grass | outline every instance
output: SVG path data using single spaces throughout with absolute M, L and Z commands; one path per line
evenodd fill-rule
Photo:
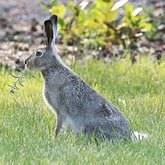
M 23 164 L 47 165 L 56 164 L 71 164 L 75 165 L 82 164 L 111 164 L 138 165 L 165 164 L 165 130 L 164 132 L 165 120 L 165 60 L 159 65 L 143 58 L 141 61 L 134 65 L 133 65 L 127 60 L 115 61 L 108 65 L 100 61 L 90 61 L 83 65 L 72 64 L 73 69 L 94 88 L 98 91 L 119 108 L 129 120 L 134 130 L 137 131 L 147 132 L 151 135 L 149 140 L 137 142 L 121 142 L 114 144 L 107 141 L 101 141 L 98 147 L 93 140 L 90 142 L 81 135 L 76 135 L 71 132 L 64 129 L 58 137 L 54 139 L 55 120 L 54 116 L 44 103 L 42 97 L 42 92 L 43 80 L 40 74 L 37 73 L 35 79 L 27 75 L 26 80 L 23 87 L 20 86 L 19 90 L 14 94 L 9 93 L 9 89 L 8 85 L 12 85 L 13 79 L 10 71 L 7 71 L 2 68 L 0 71 L 0 89 L 1 93 L 0 98 L 0 164 L 16 164 L 14 165 Z

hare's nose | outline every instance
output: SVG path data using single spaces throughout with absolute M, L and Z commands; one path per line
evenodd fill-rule
M 27 60 L 25 60 L 25 64 L 27 64 Z
M 32 57 L 31 56 L 29 57 L 25 60 L 25 64 L 27 64 L 28 60 Z

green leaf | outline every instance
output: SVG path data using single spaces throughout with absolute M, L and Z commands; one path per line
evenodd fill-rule
M 125 11 L 127 15 L 133 12 L 134 9 L 132 5 L 130 4 L 126 4 L 125 7 Z
M 56 15 L 60 18 L 64 18 L 64 17 L 66 13 L 66 7 L 63 5 L 57 5 L 59 6 L 54 6 L 49 10 L 51 14 L 55 14 Z

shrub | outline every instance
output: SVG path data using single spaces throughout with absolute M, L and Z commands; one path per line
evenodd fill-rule
M 131 49 L 136 47 L 137 41 L 147 32 L 153 30 L 153 23 L 149 22 L 149 18 L 148 16 L 141 7 L 135 9 L 130 3 L 127 3 L 127 0 L 122 0 L 115 3 L 114 0 L 97 0 L 92 3 L 86 10 L 82 9 L 79 5 L 74 2 L 69 2 L 67 6 L 61 5 L 57 5 L 57 0 L 51 2 L 47 7 L 51 14 L 55 14 L 59 16 L 60 33 L 61 37 L 61 42 L 68 45 L 77 45 L 77 46 L 85 44 L 90 49 L 106 48 L 113 44 L 118 45 L 122 45 L 123 48 Z M 119 8 L 124 7 L 124 14 L 121 16 L 119 16 Z M 66 14 L 66 11 L 68 11 L 69 14 Z

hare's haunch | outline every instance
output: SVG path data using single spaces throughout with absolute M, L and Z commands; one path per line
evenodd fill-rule
M 94 90 L 74 72 L 70 68 L 65 65 L 57 53 L 55 46 L 55 39 L 57 35 L 57 16 L 54 15 L 44 22 L 45 29 L 45 33 L 47 44 L 45 48 L 38 50 L 33 54 L 25 61 L 26 67 L 30 70 L 36 69 L 41 71 L 45 81 L 44 92 L 44 96 L 46 101 L 56 114 L 57 118 L 56 135 L 58 134 L 63 124 L 67 126 L 76 132 L 81 132 L 89 136 L 94 135 L 96 138 L 103 137 L 114 140 L 115 139 L 129 139 L 134 135 L 131 129 L 128 121 L 120 111 L 103 97 Z

